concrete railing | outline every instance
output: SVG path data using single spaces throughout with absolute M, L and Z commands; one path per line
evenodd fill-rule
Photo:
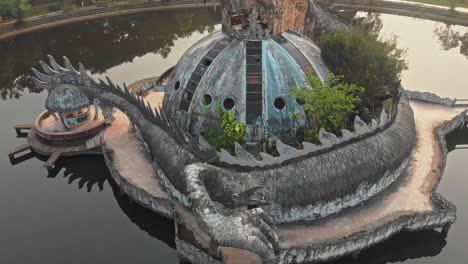
M 332 8 L 341 9 L 349 9 L 353 10 L 374 12 L 383 13 L 422 18 L 447 23 L 468 26 L 468 13 L 461 11 L 452 12 L 446 7 L 431 6 L 410 2 L 402 2 L 379 0 L 319 0 L 319 2 Z
M 113 6 L 101 7 L 94 6 L 81 8 L 74 11 L 54 13 L 52 14 L 39 17 L 30 18 L 25 20 L 26 24 L 24 28 L 27 28 L 42 25 L 59 21 L 95 15 L 129 10 L 134 10 L 145 9 L 154 7 L 171 6 L 183 5 L 192 4 L 203 3 L 203 1 L 191 0 L 172 0 L 168 1 L 160 0 L 162 1 L 144 3 L 122 4 Z M 15 24 L 11 22 L 1 25 L 0 26 L 0 35 L 17 30 L 14 25 Z M 206 4 L 218 3 L 220 0 L 209 0 Z
M 358 253 L 363 250 L 371 247 L 388 239 L 398 233 L 405 231 L 416 231 L 437 228 L 443 228 L 443 232 L 447 232 L 450 227 L 457 219 L 456 215 L 457 211 L 456 207 L 442 196 L 436 192 L 437 185 L 433 187 L 430 198 L 436 207 L 434 211 L 425 213 L 416 213 L 409 215 L 402 215 L 368 232 L 362 232 L 356 233 L 340 240 L 328 241 L 304 247 L 283 249 L 280 254 L 279 259 L 279 264 L 300 263 L 313 263 L 329 261 L 348 255 Z M 467 112 L 464 112 L 447 123 L 437 129 L 437 135 L 441 144 L 443 155 L 441 170 L 443 171 L 446 165 L 448 152 L 445 137 L 463 125 L 464 116 Z
M 454 102 L 454 106 L 459 107 L 468 107 L 468 99 L 455 99 Z

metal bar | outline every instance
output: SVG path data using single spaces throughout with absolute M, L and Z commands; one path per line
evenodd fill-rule
M 31 148 L 31 147 L 28 143 L 23 145 L 22 145 L 15 148 L 11 150 L 10 150 L 8 155 L 10 158 L 14 158 L 14 155 L 20 153 L 24 151 L 32 149 Z
M 60 157 L 62 153 L 63 152 L 57 151 L 51 155 L 44 165 L 49 171 L 55 167 L 55 164 L 56 162 Z
M 31 124 L 17 124 L 13 127 L 16 129 L 30 129 L 35 125 Z
M 32 124 L 16 124 L 14 127 L 14 128 L 16 132 L 17 137 L 26 137 L 27 135 L 28 134 L 24 131 L 22 130 L 28 130 L 32 129 L 34 125 Z

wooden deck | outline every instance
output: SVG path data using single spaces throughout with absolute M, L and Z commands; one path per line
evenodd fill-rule
M 34 124 L 17 124 L 14 126 L 15 132 L 16 130 L 17 137 L 26 137 L 27 135 L 27 131 L 28 131 L 34 127 Z
M 468 99 L 455 99 L 455 103 L 454 106 L 457 107 L 468 107 Z
M 28 142 L 27 144 L 22 145 L 15 148 L 11 150 L 10 150 L 8 155 L 10 159 L 14 159 L 16 154 L 18 154 L 24 152 L 28 150 L 31 150 L 31 146 Z
M 48 171 L 50 171 L 55 168 L 55 164 L 62 154 L 62 152 L 60 151 L 56 151 L 51 155 L 44 165 L 44 167 L 46 167 Z

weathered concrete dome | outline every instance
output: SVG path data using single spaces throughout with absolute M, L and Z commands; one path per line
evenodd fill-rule
M 87 107 L 91 105 L 89 98 L 77 87 L 69 84 L 62 84 L 50 90 L 46 102 L 46 109 L 50 111 L 50 112 L 65 113 L 76 111 Z
M 233 39 L 220 32 L 216 32 L 204 38 L 190 48 L 179 61 L 172 73 L 166 91 L 164 106 L 165 114 L 176 119 L 186 130 L 195 135 L 200 134 L 207 128 L 217 125 L 221 111 L 233 111 L 237 120 L 247 125 L 249 140 L 256 141 L 264 136 L 277 137 L 292 135 L 294 131 L 305 119 L 305 114 L 300 104 L 288 96 L 293 88 L 307 86 L 305 74 L 312 73 L 324 80 L 327 71 L 321 57 L 319 48 L 310 40 L 295 31 L 288 31 L 283 33 L 278 37 L 259 40 L 253 40 Z

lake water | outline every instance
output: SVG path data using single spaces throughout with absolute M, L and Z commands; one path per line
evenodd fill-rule
M 185 50 L 202 37 L 219 28 L 220 15 L 211 9 L 198 9 L 144 13 L 116 17 L 69 25 L 21 36 L 0 42 L 0 95 L 3 100 L 0 104 L 0 149 L 4 154 L 0 156 L 0 263 L 178 263 L 177 253 L 174 248 L 173 223 L 129 201 L 127 197 L 121 195 L 111 180 L 102 158 L 95 156 L 63 159 L 57 164 L 62 169 L 56 174 L 48 174 L 43 166 L 44 160 L 33 157 L 26 161 L 13 166 L 6 155 L 8 150 L 24 143 L 25 139 L 17 139 L 12 128 L 15 123 L 30 123 L 44 108 L 46 93 L 31 93 L 27 90 L 19 90 L 12 85 L 14 78 L 22 74 L 30 74 L 29 67 L 38 67 L 37 62 L 50 53 L 58 59 L 64 54 L 74 63 L 81 60 L 96 77 L 108 76 L 117 83 L 129 83 L 146 77 L 157 76 L 176 63 Z M 402 75 L 402 82 L 406 89 L 435 92 L 444 96 L 468 99 L 468 28 L 452 26 L 430 21 L 381 14 L 382 36 L 399 35 L 399 46 L 408 50 L 409 70 Z M 458 207 L 458 219 L 446 237 L 435 231 L 429 231 L 401 234 L 378 246 L 362 253 L 358 260 L 345 259 L 338 263 L 466 263 L 468 238 L 468 209 L 466 188 L 468 181 L 466 176 L 468 149 L 450 152 L 447 170 L 439 188 L 440 192 Z

